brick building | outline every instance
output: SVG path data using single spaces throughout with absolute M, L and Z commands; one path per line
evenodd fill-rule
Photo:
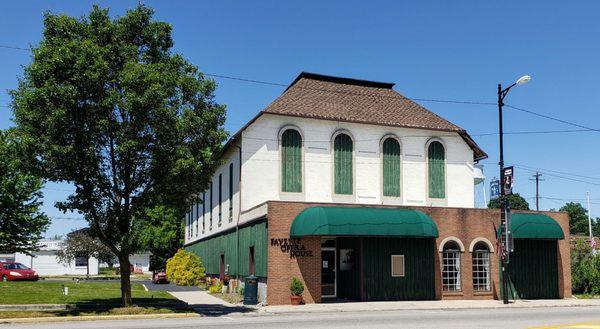
M 301 73 L 281 96 L 263 110 L 229 140 L 222 155 L 223 163 L 214 175 L 210 185 L 191 206 L 186 218 L 186 248 L 200 255 L 208 273 L 213 276 L 241 278 L 253 274 L 259 277 L 259 298 L 269 304 L 290 304 L 289 285 L 293 276 L 301 279 L 306 287 L 303 297 L 306 303 L 321 302 L 325 299 L 358 300 L 499 299 L 499 274 L 495 227 L 499 227 L 500 213 L 496 209 L 475 209 L 474 189 L 482 174 L 477 162 L 487 157 L 465 130 L 436 115 L 393 90 L 394 84 Z M 565 213 L 523 212 L 512 214 L 515 248 L 508 271 L 512 292 L 522 298 L 565 298 L 571 295 L 568 217 Z

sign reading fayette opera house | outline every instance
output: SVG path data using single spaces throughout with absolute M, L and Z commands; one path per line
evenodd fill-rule
M 303 257 L 312 257 L 313 255 L 312 250 L 306 250 L 306 247 L 302 244 L 300 239 L 296 238 L 272 238 L 270 242 L 271 246 L 279 246 L 283 253 L 289 253 L 290 258 Z

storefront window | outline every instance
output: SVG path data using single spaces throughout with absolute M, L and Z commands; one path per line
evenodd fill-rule
M 460 257 L 460 249 L 458 245 L 453 241 L 449 241 L 444 245 L 442 255 L 442 285 L 443 291 L 460 291 L 461 289 Z
M 490 280 L 490 254 L 488 246 L 484 242 L 480 242 L 475 245 L 472 255 L 473 262 L 472 266 L 473 276 L 473 287 L 474 291 L 491 291 Z

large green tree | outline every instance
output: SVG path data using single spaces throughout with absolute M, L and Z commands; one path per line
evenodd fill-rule
M 41 191 L 43 183 L 40 178 L 28 172 L 24 171 L 24 167 L 19 160 L 19 145 L 17 140 L 13 139 L 9 133 L 0 130 L 0 251 L 12 253 L 17 252 L 30 253 L 38 249 L 37 244 L 49 224 L 49 218 L 40 211 L 43 195 Z
M 530 210 L 529 204 L 528 203 L 520 194 L 516 193 L 511 195 L 506 196 L 511 210 Z M 488 208 L 493 208 L 500 209 L 501 205 L 500 198 L 497 198 L 490 200 L 488 204 Z
M 190 197 L 205 189 L 218 163 L 216 155 L 227 135 L 222 128 L 225 118 L 225 106 L 217 104 L 214 99 L 216 84 L 180 55 L 172 53 L 171 25 L 153 20 L 153 10 L 140 4 L 121 17 L 112 19 L 107 10 L 94 6 L 87 17 L 78 18 L 45 13 L 43 38 L 33 52 L 32 63 L 26 67 L 17 89 L 12 92 L 14 115 L 19 135 L 25 142 L 32 167 L 49 180 L 67 182 L 75 186 L 75 192 L 57 206 L 63 210 L 80 212 L 90 224 L 91 234 L 101 240 L 116 255 L 120 263 L 122 304 L 132 305 L 128 256 L 141 248 L 135 229 L 138 221 L 147 220 L 146 212 L 161 203 L 177 209 L 186 209 Z
M 589 228 L 587 210 L 579 203 L 573 202 L 569 202 L 559 209 L 559 211 L 568 212 L 569 217 L 570 234 L 589 234 Z

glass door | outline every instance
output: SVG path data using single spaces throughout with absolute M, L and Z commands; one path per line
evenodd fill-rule
M 322 297 L 336 297 L 337 293 L 336 280 L 336 248 L 321 248 L 322 268 L 322 273 L 321 271 L 322 279 L 321 285 L 322 287 L 322 291 L 321 293 Z

